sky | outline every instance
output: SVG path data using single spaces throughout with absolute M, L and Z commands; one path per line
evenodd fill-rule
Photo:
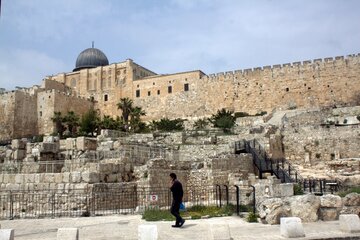
M 11 90 L 17 87 L 30 87 L 36 84 L 40 85 L 44 77 L 64 72 L 71 72 L 74 68 L 78 54 L 95 42 L 95 47 L 103 51 L 108 58 L 110 63 L 121 62 L 129 58 L 141 65 L 159 74 L 163 74 L 197 70 L 201 70 L 207 74 L 306 60 L 360 53 L 360 1 L 356 0 L 1 0 L 0 33 L 0 88 Z

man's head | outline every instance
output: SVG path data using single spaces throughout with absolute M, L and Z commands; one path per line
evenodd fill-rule
M 170 178 L 171 176 L 172 180 L 176 180 L 177 178 L 176 174 L 174 173 L 170 173 Z

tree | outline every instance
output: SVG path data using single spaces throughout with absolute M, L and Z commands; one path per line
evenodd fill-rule
M 220 128 L 225 132 L 227 133 L 231 131 L 230 130 L 235 124 L 236 119 L 233 115 L 233 112 L 227 110 L 223 108 L 223 109 L 217 111 L 217 113 L 213 115 L 212 116 L 209 120 L 213 125 L 215 127 Z
M 61 112 L 54 112 L 54 116 L 50 119 L 55 123 L 55 128 L 56 128 L 55 132 L 61 137 L 63 136 L 63 132 L 65 131 L 65 128 L 63 124 L 64 119 L 63 118 L 61 115 Z
M 125 124 L 127 124 L 129 119 L 130 114 L 133 109 L 133 101 L 131 99 L 127 98 L 121 98 L 119 103 L 117 103 L 117 107 L 122 110 L 122 118 Z
M 130 123 L 131 131 L 134 132 L 140 132 L 146 129 L 146 124 L 141 121 L 141 116 L 145 116 L 146 114 L 144 110 L 143 111 L 141 107 L 135 107 L 131 109 L 130 116 Z
M 80 132 L 83 134 L 94 136 L 94 132 L 98 129 L 99 129 L 99 124 L 100 120 L 98 112 L 92 109 L 89 110 L 89 111 L 84 114 L 81 118 L 80 125 Z
M 79 120 L 80 120 L 79 116 L 75 114 L 76 113 L 72 111 L 68 111 L 67 115 L 63 118 L 63 120 L 66 124 L 69 131 L 72 136 L 76 134 L 77 128 L 79 125 Z

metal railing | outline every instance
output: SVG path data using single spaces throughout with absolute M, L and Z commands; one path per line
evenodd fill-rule
M 304 192 L 311 192 L 320 194 L 327 193 L 332 193 L 341 190 L 341 184 L 338 180 L 314 179 L 303 179 L 292 164 L 284 158 L 274 160 L 268 157 L 266 151 L 262 145 L 255 139 L 249 141 L 244 140 L 243 143 L 237 142 L 234 147 L 241 148 L 240 146 L 244 146 L 246 152 L 251 153 L 253 158 L 253 164 L 259 170 L 260 179 L 262 178 L 262 174 L 266 172 L 273 174 L 284 183 L 294 183 L 299 184 L 302 188 Z
M 64 191 L 55 190 L 29 191 L 2 191 L 0 194 L 0 219 L 37 218 L 79 217 L 120 214 L 135 214 L 137 209 L 157 208 L 162 209 L 170 209 L 172 201 L 172 196 L 169 188 L 144 188 L 133 186 L 127 187 L 108 187 L 96 189 L 76 189 Z M 236 205 L 237 213 L 239 215 L 240 203 L 240 192 L 238 186 L 216 185 L 218 186 L 207 186 L 199 188 L 185 189 L 183 201 L 187 207 L 198 205 L 209 206 L 216 206 L 220 207 L 226 204 L 231 204 Z

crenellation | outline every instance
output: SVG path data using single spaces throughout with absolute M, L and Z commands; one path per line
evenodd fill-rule
M 337 56 L 336 55 L 335 60 L 344 60 L 344 56 Z
M 314 59 L 313 62 L 316 63 L 320 63 L 324 60 L 320 58 L 321 59 Z
M 281 68 L 281 64 L 275 64 L 277 65 L 273 65 L 272 68 L 274 69 Z
M 324 62 L 330 62 L 334 60 L 332 57 L 327 57 L 329 58 L 324 58 Z
M 306 60 L 302 62 L 302 65 L 308 65 L 312 63 L 312 61 L 310 60 Z
M 293 62 L 292 65 L 295 66 L 300 66 L 301 64 L 301 62 Z

